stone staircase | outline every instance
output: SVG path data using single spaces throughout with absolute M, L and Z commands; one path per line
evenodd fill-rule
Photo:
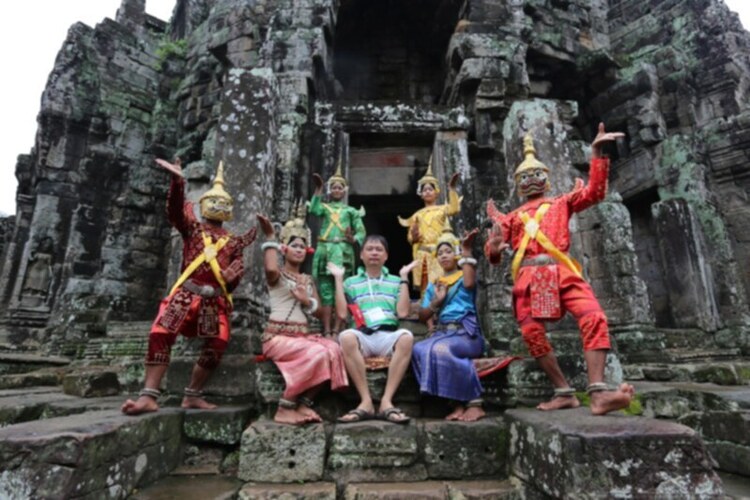
M 0 377 L 20 377 L 25 384 L 0 389 L 0 498 L 163 498 L 320 499 L 597 498 L 714 498 L 722 496 L 722 483 L 712 467 L 750 477 L 750 392 L 747 387 L 680 381 L 637 381 L 643 416 L 590 417 L 587 408 L 551 413 L 519 408 L 549 395 L 549 384 L 531 359 L 516 361 L 508 369 L 483 378 L 489 417 L 473 424 L 441 420 L 449 409 L 441 402 L 421 396 L 410 370 L 394 401 L 413 417 L 407 426 L 377 420 L 337 425 L 334 419 L 356 404 L 356 394 L 322 392 L 315 407 L 327 422 L 303 427 L 280 425 L 271 420 L 284 381 L 271 362 L 255 362 L 258 347 L 251 332 L 239 330 L 233 339 L 234 347 L 208 389 L 209 397 L 226 405 L 213 412 L 175 408 L 194 359 L 195 345 L 179 345 L 167 378 L 162 411 L 134 418 L 121 415 L 118 408 L 126 396 L 78 397 L 86 391 L 61 390 L 62 380 L 73 377 L 81 384 L 92 383 L 91 371 L 120 372 L 127 363 L 140 364 L 148 325 L 115 325 L 108 337 L 99 339 L 76 362 L 54 357 L 45 367 L 26 357 L 26 371 Z M 555 332 L 552 338 L 564 368 L 578 387 L 585 383 L 576 332 Z M 621 366 L 615 351 L 606 369 L 611 382 L 651 363 Z M 374 395 L 382 393 L 386 373 L 374 370 L 367 375 Z M 34 382 L 42 371 L 58 370 L 45 384 Z M 725 360 L 739 376 L 744 370 L 743 360 Z M 522 353 L 522 346 L 513 341 L 510 352 Z M 427 333 L 419 324 L 417 335 Z

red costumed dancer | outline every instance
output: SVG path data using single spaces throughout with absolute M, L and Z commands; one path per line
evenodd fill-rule
M 517 168 L 514 176 L 519 195 L 527 198 L 527 202 L 507 215 L 499 212 L 492 201 L 487 202 L 488 215 L 494 224 L 485 247 L 485 253 L 491 264 L 500 264 L 502 243 L 510 244 L 514 252 L 511 270 L 514 281 L 513 294 L 513 310 L 524 340 L 530 352 L 550 378 L 555 388 L 553 399 L 538 406 L 539 410 L 548 410 L 579 407 L 580 403 L 575 396 L 575 390 L 568 385 L 546 336 L 544 321 L 558 320 L 568 311 L 577 320 L 581 334 L 585 359 L 587 364 L 592 413 L 599 415 L 628 406 L 635 392 L 632 386 L 625 384 L 610 392 L 603 380 L 606 357 L 610 344 L 606 317 L 590 286 L 583 278 L 580 265 L 567 253 L 570 245 L 569 221 L 571 216 L 603 200 L 606 194 L 609 160 L 602 156 L 601 148 L 604 143 L 615 140 L 625 134 L 605 132 L 604 125 L 600 123 L 598 134 L 592 144 L 592 157 L 588 184 L 584 186 L 579 179 L 573 192 L 554 198 L 544 197 L 550 187 L 547 167 L 535 158 L 535 151 L 530 134 L 524 141 L 525 160 Z
M 189 386 L 185 388 L 182 408 L 212 409 L 216 406 L 205 401 L 201 391 L 213 371 L 217 367 L 228 344 L 230 336 L 229 314 L 232 308 L 231 292 L 238 284 L 244 272 L 243 249 L 255 241 L 256 227 L 241 236 L 235 236 L 222 227 L 222 222 L 231 220 L 233 200 L 224 189 L 223 167 L 220 162 L 212 188 L 201 196 L 200 203 L 201 222 L 195 217 L 193 203 L 185 201 L 184 192 L 185 184 L 179 161 L 174 164 L 158 159 L 157 164 L 173 173 L 168 197 L 167 212 L 170 223 L 179 231 L 183 238 L 183 252 L 182 273 L 168 295 L 162 302 L 150 333 L 146 365 L 145 385 L 136 401 L 128 400 L 121 407 L 124 413 L 132 415 L 158 410 L 159 387 L 170 361 L 170 352 L 178 334 L 205 339 L 201 355 L 193 369 Z

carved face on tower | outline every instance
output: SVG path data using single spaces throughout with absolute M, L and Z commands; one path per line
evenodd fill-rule
M 525 159 L 517 168 L 514 175 L 514 178 L 519 196 L 524 197 L 539 197 L 552 188 L 549 179 L 549 171 L 548 167 L 535 158 L 535 150 L 530 132 L 524 139 L 524 151 Z
M 232 219 L 233 211 L 233 199 L 224 189 L 223 163 L 220 161 L 216 176 L 213 183 L 213 187 L 201 196 L 200 201 L 200 211 L 203 218 L 209 220 L 220 222 L 228 221 Z

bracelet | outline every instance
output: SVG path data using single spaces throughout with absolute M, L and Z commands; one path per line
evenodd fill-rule
M 310 304 L 307 308 L 302 308 L 302 311 L 306 314 L 310 315 L 317 311 L 318 307 L 318 301 L 314 298 L 310 298 Z
M 435 314 L 439 312 L 440 308 L 439 306 L 436 307 L 433 302 L 430 302 L 428 308 L 433 314 Z
M 280 244 L 276 241 L 265 241 L 261 246 L 261 250 L 264 251 L 270 248 L 276 249 L 276 250 L 280 252 L 281 251 Z
M 477 266 L 477 262 L 478 263 L 476 259 L 472 257 L 462 257 L 458 262 L 458 266 L 460 267 L 466 264 L 472 265 L 473 266 Z
M 407 286 L 409 285 L 409 281 L 407 280 L 402 279 L 401 281 L 400 279 L 400 284 L 406 284 Z

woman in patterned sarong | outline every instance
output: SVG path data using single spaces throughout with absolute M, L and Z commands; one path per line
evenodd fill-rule
M 461 244 L 462 257 L 457 261 L 459 255 L 458 240 L 452 233 L 446 231 L 439 239 L 436 247 L 437 259 L 443 271 L 444 275 L 428 285 L 424 295 L 419 313 L 420 320 L 426 322 L 431 318 L 438 318 L 433 335 L 417 343 L 413 346 L 412 365 L 422 393 L 449 399 L 456 406 L 445 420 L 477 421 L 486 415 L 482 408 L 482 387 L 472 360 L 482 355 L 485 343 L 477 319 L 475 302 L 476 292 L 476 260 L 471 257 L 472 244 L 479 230 L 475 229 L 466 234 Z
M 285 225 L 281 232 L 281 244 L 275 240 L 275 232 L 270 220 L 261 214 L 257 217 L 267 238 L 263 246 L 265 274 L 270 297 L 271 313 L 262 337 L 264 356 L 275 363 L 284 378 L 286 385 L 273 421 L 297 425 L 322 421 L 320 415 L 312 409 L 313 398 L 328 380 L 333 391 L 348 387 L 348 382 L 343 357 L 338 343 L 316 334 L 309 334 L 307 315 L 321 315 L 318 294 L 310 276 L 302 273 L 300 269 L 309 251 L 310 232 L 305 225 L 304 207 L 300 207 L 296 216 Z M 283 256 L 283 266 L 279 262 L 279 256 Z

